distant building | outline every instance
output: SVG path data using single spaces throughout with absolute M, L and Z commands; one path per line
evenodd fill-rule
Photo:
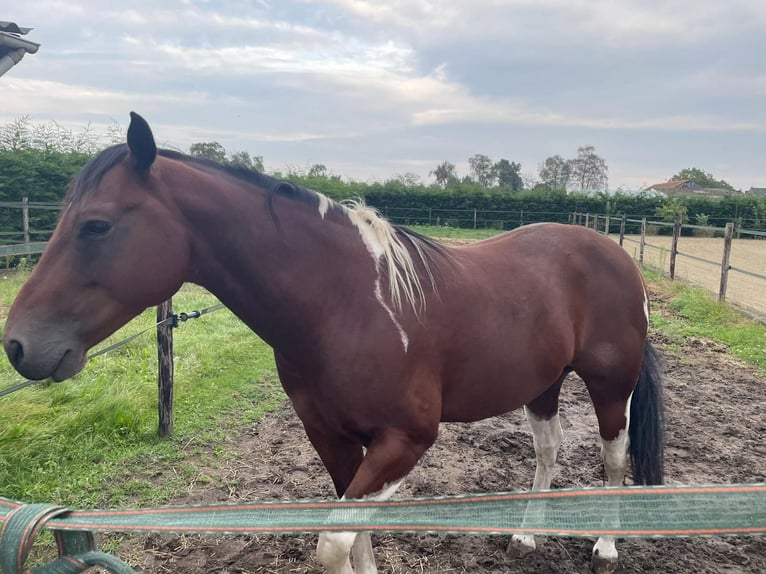
M 728 196 L 733 193 L 731 190 L 722 188 L 704 188 L 695 182 L 689 179 L 683 179 L 679 180 L 671 180 L 666 182 L 655 184 L 645 190 L 659 192 L 669 197 L 685 195 L 690 196 L 699 196 L 717 198 Z
M 759 196 L 762 197 L 766 197 L 766 187 L 751 187 L 749 190 L 745 191 L 746 194 Z
M 679 180 L 671 180 L 666 182 L 655 184 L 647 188 L 647 190 L 666 191 L 671 191 L 678 192 L 686 190 L 694 191 L 695 190 L 701 190 L 702 188 L 700 185 L 689 179 L 683 179 Z
M 15 65 L 19 63 L 26 53 L 32 54 L 36 53 L 40 45 L 21 37 L 27 34 L 32 28 L 19 27 L 16 23 L 3 21 L 0 21 L 0 77 Z

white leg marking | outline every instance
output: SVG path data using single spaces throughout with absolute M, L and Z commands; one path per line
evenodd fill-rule
M 628 430 L 630 422 L 630 407 L 632 399 L 632 393 L 627 402 L 625 416 L 626 422 L 625 426 L 614 440 L 602 442 L 602 456 L 607 477 L 607 486 L 619 486 L 623 484 L 627 468 L 629 443 L 630 444 Z M 604 571 L 610 571 L 611 566 L 617 567 L 618 554 L 613 537 L 600 537 L 593 548 L 593 558 L 598 557 L 598 561 L 604 565 Z M 619 507 L 612 504 L 605 509 L 606 517 L 603 522 L 603 526 L 619 527 Z
M 558 412 L 548 420 L 538 417 L 525 407 L 525 413 L 533 434 L 533 440 L 536 456 L 536 469 L 532 490 L 546 490 L 550 488 L 555 464 L 563 436 Z M 521 546 L 522 550 L 531 551 L 537 547 L 533 535 L 514 535 L 511 541 Z M 528 513 L 541 512 L 543 508 L 538 501 L 530 501 L 525 512 L 525 519 Z
M 336 532 L 328 533 L 324 532 L 319 535 L 317 547 L 317 555 L 320 562 L 324 567 L 328 574 L 354 574 L 349 559 L 349 553 L 356 537 L 356 533 L 350 532 Z
M 353 551 L 354 563 L 354 568 L 357 574 L 376 574 L 377 570 L 374 558 L 370 536 L 368 532 L 357 533 L 351 532 L 324 532 L 319 535 L 317 550 L 318 559 L 327 570 L 328 574 L 354 574 L 349 559 L 349 553 Z M 363 497 L 366 500 L 384 501 L 390 498 L 396 492 L 403 479 L 384 486 L 380 492 Z

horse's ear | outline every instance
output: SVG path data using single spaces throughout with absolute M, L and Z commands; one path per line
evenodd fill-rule
M 127 143 L 137 171 L 142 173 L 146 173 L 156 158 L 157 150 L 152 132 L 147 122 L 138 114 L 134 112 L 130 112 L 131 121 L 127 133 Z

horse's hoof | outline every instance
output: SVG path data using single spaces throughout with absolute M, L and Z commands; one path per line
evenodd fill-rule
M 592 557 L 592 569 L 595 574 L 612 574 L 616 572 L 618 568 L 618 560 L 614 558 L 603 557 L 596 553 L 594 553 Z
M 507 547 L 506 551 L 509 555 L 522 557 L 527 555 L 536 550 L 536 544 L 533 536 L 525 535 L 513 535 Z

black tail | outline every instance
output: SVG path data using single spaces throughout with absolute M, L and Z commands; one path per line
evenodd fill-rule
M 643 362 L 637 384 L 634 390 L 631 403 L 629 433 L 631 458 L 634 484 L 656 485 L 664 483 L 664 411 L 662 391 L 662 364 L 656 351 L 647 340 L 644 350 Z

